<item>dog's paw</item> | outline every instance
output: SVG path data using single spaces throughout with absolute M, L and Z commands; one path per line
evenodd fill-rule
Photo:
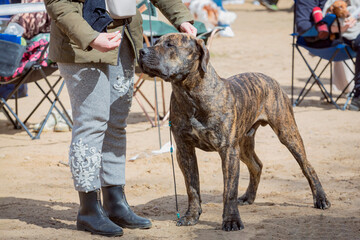
M 249 197 L 245 192 L 245 194 L 240 197 L 239 197 L 237 201 L 239 205 L 250 205 L 254 202 L 254 198 L 253 197 Z
M 227 231 L 236 231 L 244 229 L 244 226 L 240 218 L 239 217 L 236 219 L 223 221 L 222 226 L 222 230 Z
M 317 208 L 325 210 L 326 209 L 330 208 L 331 204 L 329 200 L 327 198 L 325 194 L 320 194 L 322 195 L 319 195 L 315 198 L 314 203 L 314 207 Z
M 200 215 L 194 216 L 189 215 L 191 214 L 187 214 L 183 216 L 178 220 L 176 225 L 179 226 L 191 226 L 197 224 Z

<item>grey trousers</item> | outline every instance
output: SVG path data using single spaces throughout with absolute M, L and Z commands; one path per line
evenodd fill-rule
M 58 63 L 61 76 L 65 79 L 66 84 L 70 98 L 73 120 L 72 139 L 69 154 L 69 164 L 73 178 L 76 191 L 86 192 L 96 190 L 103 186 L 118 185 L 125 184 L 126 137 L 126 120 L 128 116 L 132 99 L 134 79 L 134 53 L 129 42 L 125 36 L 121 46 L 120 57 L 118 66 L 113 66 L 108 64 L 98 63 L 74 64 Z

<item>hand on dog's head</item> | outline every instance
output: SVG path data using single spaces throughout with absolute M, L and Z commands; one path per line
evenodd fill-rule
M 207 71 L 207 67 L 209 60 L 209 52 L 203 40 L 194 37 L 188 34 L 180 33 L 176 33 L 172 34 L 168 34 L 161 37 L 154 46 L 140 50 L 139 59 L 139 64 L 143 72 L 153 77 L 158 76 L 166 81 L 177 82 L 185 80 L 190 73 L 194 73 L 205 74 Z M 198 68 L 195 72 L 194 68 Z

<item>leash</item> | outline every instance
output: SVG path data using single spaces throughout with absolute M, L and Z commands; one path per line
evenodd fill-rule
M 180 215 L 179 211 L 177 193 L 176 182 L 175 169 L 174 165 L 173 148 L 172 139 L 171 126 L 171 122 L 169 119 L 170 144 L 170 151 L 172 166 L 173 177 L 174 187 L 175 199 L 176 215 L 177 219 L 180 219 Z M 160 147 L 160 149 L 162 145 L 161 142 L 161 137 L 159 119 L 160 121 L 158 106 L 157 94 L 156 81 L 156 77 L 154 77 L 155 93 L 156 108 L 158 127 L 159 141 Z M 150 36 L 150 45 L 153 46 L 153 36 L 151 18 L 152 12 L 150 4 L 151 4 L 149 0 L 147 0 L 147 6 L 149 10 L 149 16 Z
M 169 120 L 170 144 L 170 151 L 172 166 L 173 176 L 174 186 L 175 196 L 176 212 L 177 219 L 180 219 L 180 217 L 178 205 L 177 193 L 176 184 L 175 170 L 174 165 L 173 149 L 172 138 L 171 126 L 171 121 Z

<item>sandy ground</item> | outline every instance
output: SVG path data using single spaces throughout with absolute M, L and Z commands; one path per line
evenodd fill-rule
M 129 239 L 309 239 L 360 239 L 360 112 L 340 111 L 320 100 L 321 94 L 318 88 L 314 88 L 302 104 L 294 109 L 296 120 L 305 144 L 309 160 L 315 168 L 332 205 L 329 210 L 318 210 L 313 207 L 311 191 L 296 162 L 269 127 L 259 129 L 256 140 L 256 152 L 264 164 L 262 178 L 255 203 L 249 206 L 239 206 L 239 211 L 245 226 L 244 230 L 237 232 L 225 232 L 221 230 L 222 212 L 222 194 L 223 186 L 221 164 L 218 154 L 197 151 L 200 175 L 203 213 L 198 224 L 190 227 L 175 227 L 176 213 L 170 153 L 153 156 L 152 151 L 160 148 L 158 129 L 150 126 L 136 101 L 133 105 L 128 123 L 128 153 L 126 190 L 129 203 L 138 214 L 153 219 L 153 228 L 149 230 L 125 230 L 124 238 Z M 73 189 L 70 172 L 66 164 L 71 133 L 44 132 L 39 140 L 30 140 L 25 131 L 12 129 L 1 112 L 0 122 L 0 239 L 103 239 L 84 232 L 76 231 L 75 222 L 78 206 L 78 195 Z M 293 15 L 289 10 L 293 2 L 289 0 L 279 0 L 279 12 L 269 12 L 260 6 L 253 6 L 249 0 L 242 5 L 226 5 L 228 9 L 234 11 L 238 17 L 233 27 L 235 38 L 215 38 L 211 48 L 211 62 L 221 76 L 228 77 L 236 73 L 252 71 L 263 72 L 278 80 L 286 92 L 290 95 L 291 79 L 291 36 Z M 185 213 L 187 205 L 187 197 L 182 175 L 176 163 L 175 168 L 180 214 Z M 29 84 L 29 97 L 22 99 L 20 106 L 21 116 L 29 112 L 32 106 L 41 95 L 33 84 Z M 297 54 L 296 63 L 296 93 L 309 75 Z M 239 193 L 243 194 L 248 184 L 248 172 L 245 165 L 241 163 Z M 160 128 L 162 146 L 169 141 L 169 128 L 165 125 Z M 35 124 L 42 118 L 48 106 L 44 105 L 42 109 L 30 122 Z M 153 93 L 153 82 L 147 81 L 144 90 L 152 99 Z M 168 108 L 170 85 L 166 84 L 165 102 Z M 63 91 L 62 96 L 66 107 L 70 107 L 67 93 Z M 137 160 L 129 160 L 138 155 Z

